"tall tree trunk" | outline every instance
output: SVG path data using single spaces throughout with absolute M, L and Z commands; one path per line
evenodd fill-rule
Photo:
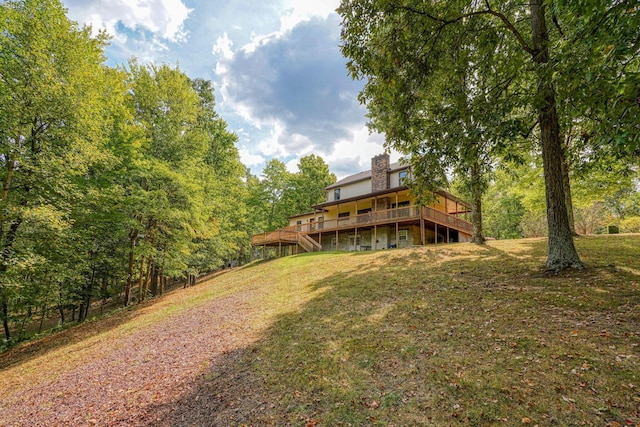
M 138 236 L 138 232 L 132 229 L 129 233 L 130 245 L 129 249 L 129 253 L 128 272 L 127 279 L 124 290 L 123 300 L 123 304 L 125 307 L 129 305 L 130 301 L 130 296 L 133 280 L 133 272 L 135 256 L 134 252 L 136 240 Z
M 101 296 L 100 315 L 104 314 L 103 313 L 103 310 L 106 303 L 106 301 L 108 293 L 108 278 L 105 276 L 102 277 L 101 292 Z
M 9 314 L 8 308 L 8 304 L 5 298 L 2 302 L 1 305 L 1 313 L 3 326 L 7 343 L 11 343 L 11 335 L 9 327 L 8 318 L 9 320 L 8 312 Z
M 164 276 L 165 262 L 165 258 L 163 253 L 163 257 L 160 272 L 160 284 L 159 293 L 161 296 L 164 292 L 164 289 L 166 281 L 165 274 Z
M 42 331 L 43 324 L 46 317 L 48 307 L 47 306 L 47 302 L 45 299 L 45 304 L 43 305 L 42 310 L 41 318 L 39 324 L 38 333 L 39 335 Z
M 559 124 L 555 104 L 555 92 L 548 67 L 549 58 L 548 45 L 549 39 L 545 20 L 543 0 L 530 0 L 533 47 L 533 53 L 532 58 L 535 64 L 538 80 L 537 97 L 539 104 L 537 108 L 541 132 L 541 141 L 545 181 L 548 231 L 548 255 L 546 265 L 548 270 L 558 271 L 569 267 L 581 269 L 584 267 L 578 255 L 574 245 L 572 232 L 569 226 L 568 212 L 566 207 L 562 173 L 562 144 L 560 138 Z
M 144 298 L 145 294 L 144 293 L 144 275 L 145 271 L 144 267 L 145 261 L 145 257 L 141 256 L 140 266 L 139 268 L 138 291 L 138 304 L 142 302 Z
M 146 267 L 144 280 L 143 289 L 144 290 L 146 296 L 146 291 L 150 289 L 151 279 L 151 274 L 153 267 L 153 258 L 149 257 L 147 261 L 147 267 Z
M 151 294 L 154 297 L 158 295 L 159 291 L 158 280 L 159 272 L 159 268 L 158 266 L 154 264 L 152 269 L 151 272 L 151 284 L 150 288 Z
M 64 308 L 62 304 L 59 304 L 58 307 L 59 312 L 60 316 L 60 320 L 62 326 L 63 324 L 64 326 L 65 320 Z
M 569 227 L 575 237 L 578 235 L 575 229 L 575 223 L 573 210 L 572 197 L 569 174 L 568 151 L 568 138 L 563 138 L 564 142 L 562 146 L 562 151 L 561 162 L 563 181 L 563 188 L 565 196 L 565 202 L 567 209 L 568 219 L 569 223 Z
M 481 183 L 478 181 L 482 179 L 480 172 L 480 168 L 477 161 L 475 161 L 471 169 L 472 204 L 472 242 L 480 245 L 485 243 L 485 239 L 483 235 L 482 218 L 482 194 Z
M 11 224 L 8 230 L 5 232 L 6 217 L 3 217 L 0 224 L 0 237 L 3 241 L 0 250 L 0 276 L 6 273 L 13 244 L 19 227 L 22 221 L 22 217 L 18 216 Z M 2 296 L 0 315 L 2 319 L 6 342 L 11 343 L 11 335 L 9 327 L 9 309 L 7 297 L 0 287 L 0 293 Z M 6 196 L 3 189 L 3 197 Z
M 83 294 L 83 302 L 82 302 L 78 317 L 78 323 L 84 322 L 87 318 L 90 307 L 92 293 L 95 280 L 95 268 L 93 268 L 91 278 L 89 284 L 85 288 Z

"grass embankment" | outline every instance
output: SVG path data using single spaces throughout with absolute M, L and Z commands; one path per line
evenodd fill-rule
M 155 423 L 193 425 L 206 421 L 211 425 L 257 425 L 358 426 L 459 425 L 635 425 L 640 423 L 640 235 L 581 237 L 575 241 L 587 269 L 554 275 L 543 272 L 546 244 L 544 240 L 495 241 L 482 248 L 469 243 L 367 253 L 331 253 L 300 255 L 248 266 L 186 293 L 168 297 L 136 316 L 129 315 L 107 332 L 115 348 L 119 339 L 151 324 L 171 326 L 172 316 L 245 292 L 246 296 L 239 300 L 246 314 L 244 331 L 250 338 L 232 351 L 201 364 L 202 373 L 193 390 L 162 406 L 149 406 L 159 417 Z M 2 384 L 37 384 L 35 377 L 62 367 L 54 364 L 56 352 L 73 352 L 77 364 L 85 357 L 97 357 L 89 337 L 70 349 L 62 347 L 39 358 L 33 355 L 3 371 L 1 376 L 22 375 Z

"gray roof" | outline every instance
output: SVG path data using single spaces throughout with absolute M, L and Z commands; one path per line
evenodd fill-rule
M 348 176 L 325 188 L 327 190 L 340 187 L 341 186 L 366 180 L 371 179 L 371 169 L 366 171 L 360 172 L 353 175 Z M 404 163 L 398 162 L 390 163 L 389 172 L 391 172 L 404 169 L 409 168 L 409 165 Z

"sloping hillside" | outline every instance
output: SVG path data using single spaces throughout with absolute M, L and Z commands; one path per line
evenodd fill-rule
M 411 425 L 636 425 L 640 420 L 640 235 L 577 238 L 578 249 L 589 269 L 552 276 L 541 270 L 545 255 L 545 240 L 495 241 L 482 248 L 467 243 L 368 253 L 325 253 L 301 255 L 249 265 L 204 284 L 168 295 L 150 305 L 70 330 L 0 356 L 0 425 L 182 425 L 406 426 Z

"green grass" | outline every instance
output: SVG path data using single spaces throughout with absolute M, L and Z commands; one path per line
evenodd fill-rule
M 413 249 L 358 253 L 324 253 L 299 255 L 251 265 L 216 279 L 212 284 L 177 292 L 106 333 L 111 342 L 135 329 L 162 322 L 197 305 L 250 289 L 259 290 L 254 298 L 243 302 L 258 338 L 235 356 L 230 369 L 222 370 L 215 360 L 205 366 L 201 389 L 219 383 L 221 372 L 248 371 L 260 390 L 237 381 L 226 391 L 248 401 L 253 394 L 265 404 L 258 410 L 241 406 L 228 409 L 230 425 L 402 426 L 491 425 L 635 425 L 640 423 L 640 235 L 578 237 L 575 244 L 588 269 L 551 274 L 543 271 L 547 241 L 539 239 L 491 242 L 482 248 L 471 244 L 440 245 Z M 38 375 L 38 369 L 22 370 L 22 375 Z
M 319 420 L 322 425 L 442 425 L 461 424 L 604 425 L 609 422 L 639 423 L 640 355 L 640 236 L 579 238 L 576 243 L 588 270 L 551 275 L 544 273 L 545 241 L 531 240 L 491 242 L 485 249 L 469 245 L 454 245 L 377 253 L 364 256 L 343 255 L 331 263 L 334 272 L 311 284 L 313 289 L 323 289 L 322 295 L 308 302 L 300 312 L 279 317 L 258 349 L 255 366 L 280 404 L 275 425 L 301 419 Z M 274 263 L 274 270 L 300 269 L 301 258 L 292 258 Z M 326 254 L 303 258 L 321 263 Z

